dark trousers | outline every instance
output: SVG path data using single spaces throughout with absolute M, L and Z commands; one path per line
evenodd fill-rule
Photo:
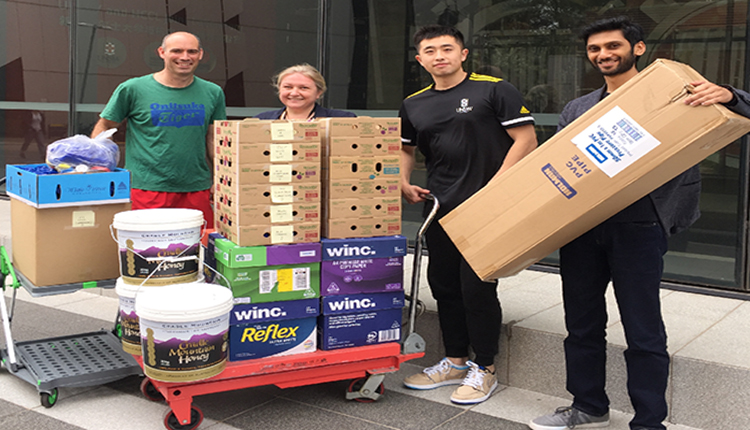
M 474 351 L 476 364 L 483 366 L 492 365 L 497 353 L 502 316 L 500 304 L 497 295 L 497 282 L 482 282 L 465 260 L 438 222 L 432 222 L 426 233 L 426 240 L 429 251 L 428 280 L 433 296 L 437 302 L 440 326 L 447 357 L 465 357 L 469 355 L 469 346 Z
M 641 426 L 653 429 L 665 429 L 661 422 L 667 417 L 667 406 L 665 398 L 669 369 L 665 327 L 662 319 L 659 290 L 663 267 L 663 256 L 667 249 L 666 235 L 658 223 L 627 223 L 605 222 L 560 249 L 560 268 L 562 278 L 566 327 L 568 331 L 565 346 L 568 391 L 574 396 L 573 406 L 589 414 L 602 415 L 609 410 L 609 400 L 605 392 L 606 370 L 606 347 L 605 332 L 607 321 L 605 291 L 611 278 L 628 347 L 624 353 L 627 369 L 627 388 L 635 413 L 630 428 Z

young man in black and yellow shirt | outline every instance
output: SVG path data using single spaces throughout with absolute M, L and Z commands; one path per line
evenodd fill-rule
M 462 34 L 455 28 L 435 25 L 420 28 L 413 37 L 418 54 L 415 59 L 432 75 L 434 84 L 404 99 L 399 115 L 402 119 L 402 195 L 410 204 L 425 201 L 425 195 L 432 193 L 440 200 L 439 219 L 537 147 L 534 122 L 519 92 L 511 84 L 494 77 L 466 73 L 462 64 L 468 54 Z M 433 222 L 425 235 L 430 253 L 428 279 L 432 293 L 437 302 L 441 330 L 447 356 L 437 364 L 405 379 L 403 384 L 412 389 L 431 389 L 446 385 L 459 385 L 450 398 L 454 403 L 473 404 L 486 400 L 497 385 L 494 362 L 497 351 L 502 315 L 495 282 L 484 282 L 478 278 L 438 223 Z M 414 167 L 416 147 L 425 155 L 428 176 L 426 188 L 410 184 L 410 177 Z M 474 361 L 469 361 L 469 348 L 475 353 Z

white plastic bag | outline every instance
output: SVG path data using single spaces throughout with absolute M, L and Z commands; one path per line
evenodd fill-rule
M 115 170 L 120 159 L 119 147 L 110 139 L 118 129 L 114 128 L 102 132 L 93 139 L 83 135 L 76 135 L 52 142 L 47 148 L 46 163 L 60 172 L 99 170 Z

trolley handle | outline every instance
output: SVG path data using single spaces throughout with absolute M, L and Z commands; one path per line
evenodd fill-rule
M 438 198 L 431 194 L 426 194 L 422 196 L 427 200 L 431 200 L 433 203 L 431 210 L 418 230 L 415 240 L 415 244 L 413 262 L 409 312 L 409 321 L 404 343 L 404 353 L 410 352 L 424 351 L 424 340 L 415 332 L 415 328 L 420 279 L 423 239 L 426 231 L 435 218 L 440 206 Z

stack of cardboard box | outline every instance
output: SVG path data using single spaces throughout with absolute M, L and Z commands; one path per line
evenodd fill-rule
M 320 238 L 321 198 L 321 150 L 319 125 L 314 122 L 265 121 L 254 119 L 239 121 L 220 121 L 215 124 L 215 174 L 216 230 L 236 244 L 244 246 L 318 242 Z
M 400 139 L 400 118 L 329 118 L 321 119 L 323 157 L 322 164 L 325 177 L 323 192 L 323 238 L 348 238 L 396 235 L 401 233 L 401 201 L 399 177 L 401 144 Z

